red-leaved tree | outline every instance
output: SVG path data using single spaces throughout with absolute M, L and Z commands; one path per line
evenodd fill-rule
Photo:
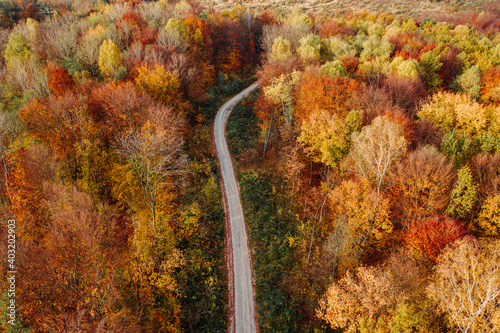
M 468 228 L 464 223 L 457 220 L 441 216 L 429 218 L 419 221 L 413 221 L 410 226 L 409 230 L 403 236 L 405 244 L 410 248 L 416 250 L 436 264 L 437 259 L 442 250 L 449 244 L 469 234 Z

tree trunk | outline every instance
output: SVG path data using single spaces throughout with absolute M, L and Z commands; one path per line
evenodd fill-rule
M 270 122 L 268 128 L 266 132 L 264 145 L 263 154 L 264 160 L 266 156 L 266 152 L 268 144 L 270 137 L 270 135 L 272 124 L 274 111 L 271 115 Z

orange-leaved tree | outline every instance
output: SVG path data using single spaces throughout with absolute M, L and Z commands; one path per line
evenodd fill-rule
M 72 77 L 71 77 L 66 69 L 54 63 L 48 65 L 48 83 L 50 90 L 53 95 L 58 97 L 63 96 L 67 92 L 73 90 L 74 86 L 74 82 Z
M 500 65 L 490 69 L 483 73 L 482 77 L 481 98 L 482 102 L 489 103 L 500 104 Z
M 334 113 L 341 117 L 345 117 L 353 106 L 353 98 L 356 92 L 359 88 L 359 84 L 354 80 L 338 76 L 336 77 L 329 77 L 309 72 L 308 71 L 297 85 L 297 93 L 295 98 L 296 106 L 296 112 L 297 118 L 301 121 L 306 120 L 310 114 L 314 111 L 326 110 L 330 113 Z

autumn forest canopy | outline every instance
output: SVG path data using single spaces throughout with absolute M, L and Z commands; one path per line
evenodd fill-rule
M 263 332 L 500 332 L 500 40 L 500 4 L 493 2 L 462 12 L 394 16 L 383 12 L 324 12 L 251 10 L 240 5 L 221 11 L 194 1 L 0 0 L 0 262 L 1 266 L 0 327 L 4 332 L 221 332 L 227 329 L 228 299 L 223 200 L 212 142 L 212 126 L 217 110 L 227 99 L 258 79 L 261 86 L 236 106 L 227 124 L 227 139 L 237 176 L 252 255 L 258 328 Z M 7 323 L 8 291 L 7 222 L 16 220 L 16 323 Z

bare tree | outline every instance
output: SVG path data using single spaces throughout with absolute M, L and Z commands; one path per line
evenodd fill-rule
M 11 127 L 6 118 L 5 114 L 0 114 L 0 165 L 2 170 L 0 172 L 0 179 L 2 179 L 2 183 L 0 186 L 4 188 L 4 192 L 11 201 L 11 193 L 9 183 L 9 172 L 7 156 L 8 156 L 8 147 L 10 143 L 9 136 L 12 136 L 13 132 Z
M 8 79 L 12 82 L 11 84 L 21 91 L 24 92 L 32 91 L 36 97 L 46 97 L 49 95 L 48 76 L 47 71 L 38 63 L 35 60 L 31 59 L 27 61 L 17 62 L 7 71 Z
M 406 149 L 407 143 L 403 135 L 403 130 L 401 126 L 384 116 L 375 118 L 371 124 L 363 128 L 361 132 L 353 134 L 352 144 L 352 148 L 350 153 L 351 159 L 354 163 L 356 171 L 361 174 L 364 178 L 375 183 L 377 194 L 379 194 L 385 177 L 389 171 L 391 166 L 405 153 Z
M 310 27 L 306 25 L 301 25 L 285 24 L 283 25 L 264 26 L 263 30 L 262 45 L 265 51 L 270 54 L 273 44 L 276 38 L 281 36 L 283 38 L 289 41 L 293 50 L 295 50 L 299 45 L 299 40 L 303 37 L 307 36 L 310 32 Z
M 168 50 L 176 50 L 181 53 L 185 52 L 188 46 L 186 42 L 178 32 L 170 30 L 164 28 L 159 30 L 158 39 L 158 44 Z
M 156 215 L 158 191 L 162 185 L 172 182 L 172 177 L 181 175 L 185 172 L 186 162 L 186 156 L 182 153 L 183 141 L 180 131 L 183 125 L 182 118 L 171 110 L 160 106 L 153 106 L 148 109 L 149 119 L 141 128 L 135 128 L 119 137 L 116 143 L 117 152 L 126 158 L 136 177 L 140 184 L 145 202 L 151 211 L 152 217 L 152 229 L 155 230 L 156 224 Z
M 394 186 L 392 191 L 395 202 L 398 203 L 394 210 L 398 212 L 397 215 L 404 227 L 408 228 L 412 220 L 421 219 L 431 216 L 443 214 L 449 203 L 451 190 L 456 178 L 452 164 L 448 162 L 445 155 L 441 153 L 433 146 L 424 146 L 408 154 L 408 157 L 396 164 L 394 175 Z
M 437 302 L 441 309 L 447 313 L 462 333 L 473 332 L 500 332 L 500 313 L 499 309 L 500 299 L 500 240 L 494 240 L 465 238 L 458 241 L 440 256 L 438 264 L 436 268 L 435 281 L 428 287 L 428 295 Z
M 182 89 L 186 89 L 187 85 L 193 81 L 199 73 L 199 71 L 185 54 L 173 53 L 167 66 L 167 69 L 172 72 L 177 74 L 181 82 Z
M 46 52 L 50 58 L 58 58 L 62 60 L 73 57 L 77 48 L 78 29 L 76 25 L 77 16 L 71 13 L 66 13 L 58 20 L 50 20 L 48 23 L 44 24 L 44 28 L 43 41 L 47 48 Z

